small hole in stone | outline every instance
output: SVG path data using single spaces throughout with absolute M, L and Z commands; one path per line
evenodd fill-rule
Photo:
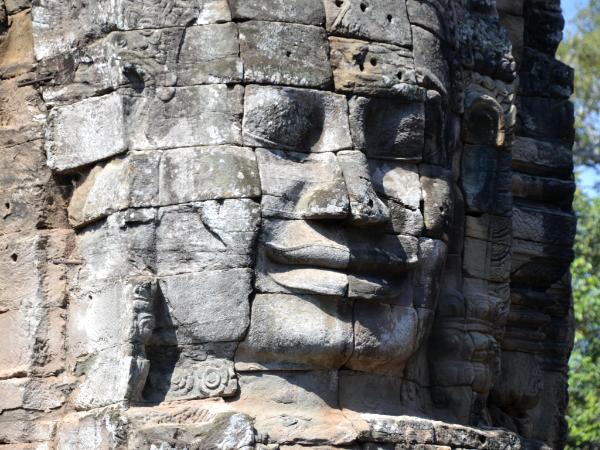
M 374 203 L 372 199 L 369 199 L 368 201 L 368 205 L 369 207 L 373 207 Z
M 93 298 L 91 294 L 89 296 L 88 294 L 88 299 L 92 300 Z
M 370 64 L 373 66 L 376 66 L 377 64 L 377 60 L 375 58 L 371 58 L 370 60 Z
M 18 260 L 18 255 L 15 253 L 14 252 L 11 256 L 12 261 L 15 262 Z
M 390 24 L 392 22 L 393 16 L 389 14 L 387 16 L 387 20 Z
M 286 51 L 286 57 L 290 58 L 289 57 L 291 56 L 291 52 L 290 51 Z
M 397 73 L 397 78 L 401 80 L 402 80 L 403 76 L 403 74 L 401 71 Z
M 364 71 L 364 65 L 361 63 L 359 63 L 359 68 L 361 72 Z
M 6 202 L 8 203 L 5 203 L 4 205 L 6 209 L 10 209 L 10 203 Z
M 337 7 L 341 7 L 343 5 L 343 1 L 339 0 L 336 0 L 335 3 L 335 4 Z
M 367 6 L 365 3 L 361 3 L 360 6 L 361 11 L 364 12 L 366 11 L 367 7 Z

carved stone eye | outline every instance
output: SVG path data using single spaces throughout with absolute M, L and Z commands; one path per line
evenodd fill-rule
M 465 113 L 464 126 L 464 137 L 465 141 L 472 144 L 499 146 L 504 145 L 505 137 L 505 119 L 503 110 L 496 100 L 487 95 L 483 95 L 471 101 Z

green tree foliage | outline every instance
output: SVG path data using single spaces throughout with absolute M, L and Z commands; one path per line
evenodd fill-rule
M 559 59 L 575 68 L 575 93 L 574 98 L 576 109 L 576 118 L 577 134 L 575 148 L 575 163 L 579 165 L 594 166 L 600 164 L 600 77 L 598 73 L 600 66 L 600 0 L 589 0 L 588 6 L 580 10 L 574 21 L 572 29 L 569 31 L 558 52 Z
M 573 352 L 569 363 L 570 367 L 568 420 L 570 432 L 567 449 L 572 450 L 600 450 L 600 197 L 590 198 L 578 190 L 575 196 L 574 209 L 579 219 L 575 247 L 575 260 L 572 265 L 573 293 L 576 330 Z M 575 90 L 573 98 L 576 109 L 576 141 L 574 149 L 574 161 L 577 166 L 593 167 L 598 171 L 600 164 L 600 61 L 600 0 L 589 0 L 587 7 L 580 10 L 558 52 L 559 58 L 575 68 Z
M 578 190 L 576 193 L 574 206 L 578 216 L 578 225 L 575 248 L 576 258 L 572 265 L 574 311 L 577 324 L 573 353 L 570 360 L 570 377 L 569 386 L 570 400 L 568 414 L 570 433 L 568 444 L 569 449 L 585 450 L 600 449 L 600 197 L 589 198 Z

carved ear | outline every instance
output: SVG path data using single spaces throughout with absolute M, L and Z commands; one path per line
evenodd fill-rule
M 463 139 L 467 142 L 472 144 L 489 145 L 497 147 L 501 147 L 505 144 L 506 130 L 505 117 L 502 107 L 493 97 L 484 94 L 473 98 L 467 98 L 464 118 L 463 123 Z

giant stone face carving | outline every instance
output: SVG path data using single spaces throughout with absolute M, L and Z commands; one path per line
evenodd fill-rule
M 49 438 L 58 448 L 290 448 L 295 445 L 353 448 L 526 448 L 530 437 L 560 446 L 560 437 L 535 428 L 549 417 L 560 422 L 565 405 L 541 403 L 544 381 L 564 388 L 559 372 L 538 349 L 522 351 L 511 341 L 527 333 L 518 312 L 557 287 L 565 272 L 564 239 L 537 232 L 546 216 L 556 217 L 568 236 L 573 225 L 570 213 L 513 204 L 514 168 L 525 167 L 517 197 L 532 197 L 545 180 L 531 179 L 531 149 L 550 158 L 536 130 L 517 131 L 517 59 L 493 1 L 395 0 L 180 0 L 69 2 L 42 0 L 32 6 L 34 51 L 44 82 L 38 87 L 48 114 L 43 127 L 47 164 L 62 187 L 67 203 L 60 259 L 64 317 L 61 367 L 60 410 L 50 418 L 56 429 Z M 540 253 L 551 262 L 554 272 L 528 285 L 523 279 L 538 266 Z M 568 163 L 552 160 L 546 166 L 560 173 Z M 503 426 L 510 431 L 485 430 L 468 426 Z M 513 258 L 513 235 L 521 241 Z M 522 152 L 511 162 L 513 146 Z

